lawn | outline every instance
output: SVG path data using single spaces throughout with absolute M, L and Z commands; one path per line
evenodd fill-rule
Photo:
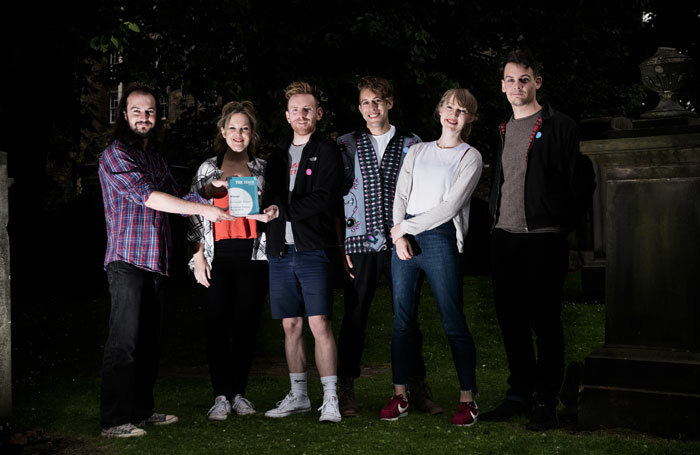
M 13 344 L 15 359 L 15 396 L 13 425 L 16 431 L 34 441 L 36 450 L 67 453 L 182 454 L 205 453 L 275 453 L 313 454 L 378 453 L 387 454 L 440 453 L 541 454 L 700 454 L 700 442 L 659 438 L 627 430 L 580 431 L 573 422 L 563 422 L 560 429 L 538 434 L 525 430 L 525 419 L 502 423 L 480 422 L 470 428 L 453 427 L 449 422 L 458 397 L 458 385 L 449 349 L 429 287 L 424 289 L 420 313 L 429 383 L 436 401 L 447 410 L 442 416 L 428 416 L 415 411 L 396 422 L 379 422 L 377 414 L 391 394 L 390 355 L 391 315 L 389 295 L 386 289 L 379 289 L 370 316 L 363 375 L 355 384 L 361 415 L 337 424 L 319 424 L 317 411 L 273 421 L 262 415 L 287 393 L 289 383 L 283 356 L 283 337 L 279 321 L 272 321 L 266 308 L 259 334 L 258 352 L 247 395 L 259 411 L 254 416 L 231 416 L 226 422 L 209 422 L 204 415 L 213 401 L 204 357 L 203 326 L 197 289 L 185 279 L 172 282 L 160 376 L 156 389 L 157 410 L 179 415 L 180 422 L 169 427 L 149 428 L 147 437 L 109 441 L 99 436 L 99 366 L 110 300 L 105 292 L 85 293 L 75 300 L 61 296 L 22 311 L 15 332 L 22 331 Z M 507 371 L 505 357 L 493 307 L 490 280 L 485 276 L 468 276 L 464 278 L 465 312 L 476 343 L 478 355 L 477 377 L 480 393 L 476 401 L 483 412 L 496 405 L 505 394 Z M 567 345 L 566 362 L 580 361 L 604 341 L 604 305 L 583 301 L 578 273 L 571 273 L 567 279 L 563 315 Z M 321 406 L 322 387 L 313 368 L 309 388 L 312 405 Z M 342 293 L 336 292 L 334 324 L 337 333 L 342 315 Z

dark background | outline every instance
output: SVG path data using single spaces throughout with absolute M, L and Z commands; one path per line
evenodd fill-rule
M 512 47 L 529 47 L 544 62 L 543 85 L 539 98 L 579 120 L 604 116 L 637 116 L 655 105 L 658 97 L 641 86 L 638 64 L 665 45 L 694 58 L 697 75 L 700 58 L 700 5 L 681 7 L 678 1 L 477 2 L 473 1 L 299 2 L 154 0 L 150 1 L 84 1 L 43 5 L 27 2 L 4 2 L 0 38 L 3 90 L 0 99 L 0 150 L 8 152 L 9 174 L 15 180 L 10 189 L 10 218 L 14 364 L 16 378 L 31 378 L 32 370 L 68 366 L 81 356 L 71 354 L 43 362 L 49 345 L 58 343 L 95 353 L 100 346 L 80 346 L 80 340 L 95 338 L 61 329 L 79 324 L 86 334 L 93 330 L 97 311 L 90 302 L 107 291 L 102 265 L 106 235 L 99 186 L 88 187 L 80 196 L 54 174 L 56 168 L 67 169 L 72 178 L 95 162 L 104 146 L 105 131 L 93 126 L 94 108 L 86 98 L 100 84 L 137 81 L 147 82 L 161 90 L 178 87 L 195 101 L 164 136 L 164 150 L 171 164 L 183 166 L 181 176 L 186 183 L 204 157 L 209 156 L 215 120 L 223 100 L 251 99 L 258 109 L 263 143 L 274 141 L 287 132 L 282 91 L 291 80 L 304 79 L 316 84 L 323 92 L 325 115 L 321 128 L 329 134 L 345 133 L 361 125 L 355 83 L 359 76 L 370 74 L 389 78 L 397 88 L 391 122 L 407 127 L 428 141 L 438 137 L 439 126 L 432 117 L 435 105 L 445 89 L 457 86 L 469 88 L 479 101 L 479 117 L 470 140 L 489 162 L 496 139 L 496 125 L 510 109 L 500 89 L 499 62 Z M 112 51 L 120 51 L 125 60 L 115 72 L 97 71 L 93 65 Z M 700 105 L 700 87 L 691 81 L 680 100 L 692 109 Z M 38 319 L 56 321 L 50 334 L 33 330 Z M 173 276 L 185 279 L 184 255 L 174 259 Z M 476 197 L 483 202 L 489 185 L 483 183 Z M 182 223 L 175 223 L 175 238 L 182 240 Z

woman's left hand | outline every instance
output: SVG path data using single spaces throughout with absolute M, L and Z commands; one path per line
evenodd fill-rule
M 391 231 L 390 232 L 393 243 L 396 244 L 397 240 L 405 235 L 405 233 L 402 229 L 400 223 L 392 227 Z
M 397 257 L 401 260 L 410 260 L 413 256 L 413 252 L 410 243 L 406 237 L 402 237 L 397 240 L 395 246 Z

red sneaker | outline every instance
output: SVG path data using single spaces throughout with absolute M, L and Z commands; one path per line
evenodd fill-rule
M 475 402 L 471 401 L 466 403 L 460 402 L 457 409 L 452 418 L 452 424 L 459 426 L 470 426 L 476 423 L 479 412 L 478 408 Z
M 398 418 L 406 416 L 409 408 L 409 403 L 403 394 L 399 394 L 392 397 L 380 412 L 380 420 L 393 421 L 398 420 Z

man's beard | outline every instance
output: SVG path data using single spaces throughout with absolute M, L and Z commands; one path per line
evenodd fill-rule
M 137 126 L 131 127 L 132 132 L 137 136 L 141 138 L 148 138 L 152 135 L 153 128 L 152 124 L 149 123 L 150 127 L 147 131 L 139 131 L 140 126 Z

